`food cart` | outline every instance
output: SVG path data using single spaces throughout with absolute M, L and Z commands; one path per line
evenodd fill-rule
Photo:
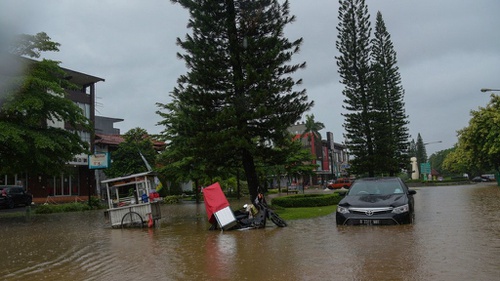
M 105 184 L 106 188 L 109 208 L 106 210 L 105 215 L 109 220 L 113 228 L 136 227 L 142 227 L 146 225 L 152 227 L 161 217 L 160 203 L 156 191 L 156 185 L 157 178 L 154 172 L 149 171 L 147 172 L 109 179 L 100 182 Z

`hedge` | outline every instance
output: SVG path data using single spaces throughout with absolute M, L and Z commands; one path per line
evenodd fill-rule
M 326 195 L 318 194 L 303 194 L 287 196 L 272 198 L 271 203 L 274 207 L 274 205 L 286 208 L 303 207 L 318 207 L 323 206 L 336 205 L 343 198 L 339 194 L 335 193 L 330 194 L 324 194 Z
M 92 208 L 87 203 L 83 203 L 76 202 L 72 203 L 68 203 L 56 205 L 50 204 L 37 205 L 34 211 L 37 214 L 48 214 L 52 213 L 71 212 L 82 211 L 91 210 Z

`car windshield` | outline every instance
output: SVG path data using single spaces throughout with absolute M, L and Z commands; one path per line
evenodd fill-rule
M 381 195 L 400 194 L 404 193 L 403 188 L 400 183 L 397 179 L 379 179 L 375 180 L 364 180 L 356 181 L 351 187 L 349 191 L 348 195 Z

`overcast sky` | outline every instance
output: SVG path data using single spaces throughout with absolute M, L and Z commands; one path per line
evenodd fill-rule
M 52 40 L 61 44 L 60 52 L 42 54 L 46 58 L 62 61 L 62 67 L 106 79 L 96 85 L 98 115 L 126 119 L 114 125 L 124 133 L 132 128 L 141 127 L 153 134 L 161 132 L 163 128 L 155 125 L 160 119 L 156 112 L 156 102 L 166 103 L 179 75 L 186 73 L 184 62 L 177 59 L 176 54 L 180 49 L 175 43 L 177 37 L 185 38 L 188 13 L 179 5 L 172 4 L 169 0 L 88 0 L 84 1 L 68 0 L 0 0 L 0 22 L 2 29 L 17 33 L 34 34 L 45 31 Z M 443 141 L 427 145 L 428 154 L 452 147 L 457 141 L 456 131 L 466 126 L 470 118 L 470 111 L 486 105 L 490 99 L 489 93 L 480 93 L 481 88 L 500 88 L 500 0 L 367 0 L 373 28 L 377 11 L 381 12 L 397 53 L 398 64 L 405 93 L 406 112 L 409 117 L 409 131 L 414 140 L 420 132 L 424 142 Z M 306 61 L 308 67 L 297 75 L 302 78 L 310 100 L 316 104 L 308 114 L 314 114 L 315 120 L 324 123 L 326 127 L 321 133 L 325 139 L 327 130 L 333 132 L 336 142 L 343 142 L 342 92 L 343 86 L 339 81 L 335 57 L 338 53 L 335 45 L 337 34 L 338 0 L 291 0 L 291 13 L 297 16 L 296 22 L 286 28 L 286 35 L 292 40 L 303 37 L 304 41 L 300 53 L 295 56 L 294 61 Z

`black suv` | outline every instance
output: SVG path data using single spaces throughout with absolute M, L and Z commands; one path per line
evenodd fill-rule
M 23 205 L 27 206 L 31 205 L 32 201 L 32 195 L 24 190 L 22 186 L 7 185 L 5 186 L 0 186 L 0 207 L 9 208 L 13 208 L 16 206 Z

